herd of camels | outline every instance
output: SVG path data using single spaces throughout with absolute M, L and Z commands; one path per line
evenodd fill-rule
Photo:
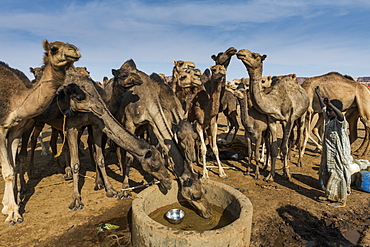
M 279 153 L 283 156 L 284 171 L 283 177 L 289 180 L 289 151 L 295 144 L 298 150 L 298 166 L 302 166 L 301 159 L 309 137 L 320 148 L 324 119 L 313 90 L 319 85 L 323 95 L 341 100 L 349 125 L 351 143 L 356 140 L 358 118 L 365 125 L 366 135 L 358 151 L 363 155 L 368 151 L 370 144 L 370 89 L 349 77 L 333 72 L 305 80 L 303 84 L 298 84 L 296 74 L 262 77 L 263 63 L 267 56 L 242 49 L 238 51 L 232 47 L 211 57 L 216 63 L 202 73 L 191 61 L 174 61 L 172 79 L 169 83 L 164 75 L 154 73 L 150 75 L 138 70 L 134 61 L 129 59 L 118 69 L 112 69 L 112 78 L 101 84 L 91 79 L 86 68 L 72 65 L 82 57 L 76 46 L 58 41 L 50 43 L 43 40 L 44 62 L 42 68 L 30 68 L 36 79 L 31 81 L 20 71 L 0 61 L 0 163 L 5 184 L 2 213 L 7 215 L 5 223 L 12 225 L 23 221 L 20 209 L 23 193 L 27 188 L 26 180 L 39 175 L 33 164 L 35 147 L 40 133 L 47 123 L 52 129 L 50 144 L 53 154 L 57 153 L 57 137 L 62 136 L 64 154 L 68 165 L 64 167 L 65 179 L 73 179 L 73 191 L 70 209 L 75 210 L 84 208 L 78 184 L 80 164 L 79 158 L 81 133 L 87 128 L 90 154 L 96 166 L 95 190 L 105 189 L 106 196 L 124 198 L 131 197 L 128 177 L 130 167 L 134 161 L 138 161 L 143 170 L 159 181 L 159 187 L 164 193 L 171 188 L 173 174 L 178 182 L 181 196 L 194 207 L 203 218 L 212 217 L 211 206 L 206 198 L 201 178 L 209 178 L 206 160 L 207 143 L 212 150 L 218 167 L 218 173 L 221 178 L 228 178 L 220 161 L 217 140 L 217 121 L 220 111 L 226 115 L 231 128 L 235 129 L 234 138 L 239 127 L 238 118 L 243 125 L 249 156 L 247 160 L 255 165 L 255 178 L 260 179 L 259 166 L 261 156 L 260 145 L 266 145 L 267 155 L 265 166 L 271 169 L 266 181 L 274 181 L 275 164 Z M 109 181 L 105 168 L 104 149 L 107 143 L 115 149 L 123 177 L 122 190 L 116 191 Z M 227 69 L 234 54 L 245 65 L 249 78 L 226 82 Z M 283 129 L 283 139 L 278 143 L 277 132 L 281 125 Z M 203 174 L 197 173 L 194 168 L 195 163 L 203 166 Z M 26 160 L 28 141 L 31 145 L 30 162 Z M 315 127 L 311 126 L 315 114 L 319 115 Z M 311 128 L 318 141 L 310 136 Z M 240 117 L 236 106 L 240 106 Z

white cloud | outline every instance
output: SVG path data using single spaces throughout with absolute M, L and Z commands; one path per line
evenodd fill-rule
M 21 12 L 10 9 L 0 9 L 0 34 L 2 46 L 1 59 L 22 70 L 28 70 L 28 66 L 37 66 L 42 60 L 41 40 L 46 38 L 50 41 L 59 40 L 75 44 L 81 49 L 82 59 L 76 65 L 88 67 L 93 77 L 100 81 L 103 75 L 110 75 L 110 70 L 117 67 L 128 59 L 133 58 L 141 69 L 148 73 L 155 71 L 171 74 L 172 60 L 192 60 L 203 70 L 214 62 L 209 57 L 234 45 L 237 49 L 246 48 L 254 51 L 268 54 L 265 72 L 279 74 L 277 69 L 282 70 L 280 74 L 303 71 L 308 74 L 311 68 L 314 75 L 321 68 L 344 67 L 346 63 L 352 70 L 363 75 L 368 71 L 358 72 L 358 68 L 364 68 L 365 59 L 370 55 L 366 40 L 370 37 L 365 28 L 368 22 L 352 24 L 350 19 L 346 27 L 336 25 L 336 17 L 346 18 L 354 10 L 362 11 L 370 9 L 370 2 L 364 0 L 302 1 L 292 0 L 275 1 L 271 0 L 253 1 L 188 1 L 184 2 L 172 1 L 165 1 L 156 4 L 143 1 L 127 1 L 109 0 L 107 1 L 74 1 L 69 4 L 61 3 L 49 12 L 39 9 L 32 11 L 31 2 L 24 2 L 24 8 Z M 245 70 L 239 61 L 233 61 L 229 68 L 230 76 L 240 77 L 238 73 L 244 76 Z M 347 58 L 351 56 L 357 57 L 355 61 L 347 62 Z M 315 54 L 320 54 L 319 60 Z M 235 71 L 230 67 L 235 66 Z

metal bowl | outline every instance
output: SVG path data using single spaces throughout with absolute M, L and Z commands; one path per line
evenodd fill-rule
M 185 216 L 185 212 L 181 209 L 170 209 L 165 215 L 166 220 L 173 224 L 177 224 L 181 223 L 183 219 Z

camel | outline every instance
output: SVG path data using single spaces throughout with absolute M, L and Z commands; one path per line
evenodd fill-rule
M 228 67 L 232 57 L 233 56 L 237 53 L 237 50 L 233 47 L 229 47 L 225 52 L 221 52 L 216 55 L 212 55 L 211 58 L 212 59 L 214 60 L 216 65 L 223 65 L 226 71 Z
M 19 203 L 15 199 L 14 187 L 16 189 L 15 174 L 17 170 L 15 159 L 18 145 L 22 133 L 22 129 L 27 120 L 40 114 L 46 109 L 51 102 L 57 89 L 64 83 L 66 69 L 79 59 L 81 55 L 78 50 L 74 45 L 57 41 L 50 43 L 44 39 L 43 46 L 45 51 L 44 58 L 44 72 L 42 77 L 39 82 L 29 90 L 11 70 L 0 67 L 0 84 L 2 88 L 0 91 L 0 103 L 1 107 L 0 120 L 0 162 L 2 166 L 2 173 L 5 183 L 2 214 L 8 215 L 4 223 L 14 224 L 23 220 L 19 212 Z
M 179 186 L 181 194 L 191 205 L 197 209 L 202 217 L 207 218 L 211 217 L 212 213 L 209 202 L 205 197 L 205 192 L 198 175 L 193 172 L 191 165 L 184 158 L 184 154 L 181 152 L 172 127 L 184 119 L 184 112 L 179 101 L 174 92 L 169 85 L 165 84 L 158 75 L 154 74 L 150 76 L 139 70 L 133 60 L 127 60 L 120 68 L 139 75 L 143 82 L 142 86 L 130 88 L 124 93 L 120 108 L 115 117 L 131 132 L 134 133 L 141 127 L 150 127 L 150 132 L 152 132 L 156 140 L 151 139 L 151 141 L 156 141 L 168 159 L 170 164 L 170 168 L 178 179 L 180 186 Z
M 250 90 L 252 103 L 256 109 L 262 113 L 267 115 L 269 120 L 269 129 L 272 137 L 271 146 L 271 155 L 272 159 L 271 170 L 266 180 L 269 181 L 273 181 L 275 173 L 275 164 L 278 151 L 276 141 L 277 141 L 276 130 L 276 121 L 282 121 L 284 126 L 283 137 L 281 147 L 281 152 L 283 156 L 284 166 L 284 172 L 283 177 L 289 180 L 291 179 L 291 174 L 289 173 L 289 169 L 287 156 L 289 147 L 288 146 L 288 139 L 290 136 L 294 123 L 298 121 L 300 136 L 303 136 L 304 124 L 304 116 L 309 106 L 309 99 L 305 90 L 296 82 L 296 78 L 293 78 L 292 75 L 281 77 L 277 83 L 273 87 L 269 93 L 265 93 L 261 85 L 263 65 L 263 61 L 268 56 L 255 53 L 253 53 L 245 49 L 237 51 L 237 58 L 241 60 L 248 72 L 250 79 Z M 298 145 L 299 153 L 300 153 L 302 145 Z M 298 162 L 302 162 L 300 158 Z
M 178 76 L 174 77 L 172 83 L 176 85 L 175 90 L 175 94 L 178 99 L 179 99 L 183 109 L 185 112 L 185 116 L 189 110 L 192 101 L 195 95 L 194 91 L 196 87 L 202 85 L 200 78 L 201 74 L 200 70 L 191 68 L 186 71 L 182 71 L 178 72 Z
M 178 61 L 173 61 L 174 66 L 172 72 L 172 80 L 170 84 L 169 84 L 174 92 L 176 92 L 176 88 L 177 84 L 176 83 L 177 81 L 180 77 L 179 73 L 182 72 L 187 72 L 188 70 L 195 69 L 196 66 L 195 66 L 194 62 L 188 61 L 176 60 Z M 163 81 L 166 83 L 166 80 Z
M 322 94 L 330 99 L 337 99 L 343 102 L 343 111 L 346 111 L 346 118 L 349 123 L 350 137 L 350 142 L 353 143 L 357 138 L 357 123 L 359 118 L 365 127 L 366 133 L 365 138 L 359 149 L 354 152 L 357 152 L 366 145 L 367 147 L 361 155 L 362 156 L 368 151 L 370 140 L 366 138 L 367 134 L 370 130 L 370 91 L 362 84 L 353 80 L 353 79 L 336 72 L 331 72 L 323 75 L 309 78 L 302 83 L 302 87 L 307 91 L 310 103 L 307 116 L 306 131 L 311 130 L 311 122 L 314 114 L 319 113 L 319 118 L 314 128 L 315 134 L 319 139 L 321 133 L 324 120 L 318 99 L 315 95 L 314 90 L 319 85 L 322 93 Z M 304 145 L 305 147 L 309 136 L 308 133 L 305 137 Z
M 241 116 L 240 118 L 245 130 L 245 137 L 247 142 L 248 150 L 248 160 L 251 165 L 254 159 L 256 168 L 255 171 L 255 180 L 260 178 L 259 166 L 259 162 L 261 158 L 260 147 L 263 142 L 265 136 L 265 143 L 268 143 L 267 137 L 268 131 L 268 119 L 267 115 L 260 112 L 253 106 L 248 88 L 248 84 L 241 83 L 238 88 L 233 91 L 235 95 L 239 101 L 240 105 L 240 112 Z M 251 146 L 253 142 L 254 146 Z
M 203 177 L 207 179 L 209 178 L 208 172 L 206 164 L 206 150 L 207 150 L 204 138 L 206 133 L 207 133 L 210 139 L 210 144 L 213 152 L 216 158 L 219 170 L 219 176 L 222 178 L 228 178 L 221 164 L 218 153 L 217 140 L 217 115 L 219 111 L 220 105 L 220 97 L 222 85 L 225 80 L 226 74 L 226 68 L 222 65 L 215 65 L 211 67 L 212 74 L 211 78 L 210 93 L 207 93 L 206 89 L 202 85 L 196 96 L 194 97 L 191 108 L 188 115 L 188 120 L 195 123 L 195 128 L 200 140 L 201 144 L 201 151 L 203 166 Z
M 227 133 L 224 139 L 227 141 L 228 137 L 230 134 L 232 130 L 234 130 L 234 134 L 232 138 L 232 142 L 234 140 L 239 129 L 239 124 L 237 118 L 237 109 L 238 101 L 234 94 L 234 90 L 237 88 L 235 80 L 230 82 L 226 82 L 224 95 L 222 96 L 220 104 L 221 104 L 220 108 L 222 112 L 223 112 L 227 119 L 228 124 Z
M 140 163 L 144 170 L 159 180 L 162 189 L 167 190 L 171 188 L 171 180 L 168 171 L 164 166 L 165 162 L 158 149 L 124 129 L 122 125 L 113 117 L 112 113 L 108 110 L 107 105 L 117 103 L 109 100 L 103 100 L 107 95 L 100 96 L 97 89 L 98 85 L 86 75 L 77 72 L 67 74 L 65 92 L 71 99 L 71 110 L 82 113 L 75 114 L 78 121 L 67 121 L 67 140 L 70 151 L 71 165 L 73 176 L 74 189 L 72 197 L 73 199 L 69 207 L 72 210 L 80 209 L 84 206 L 81 200 L 78 184 L 79 172 L 80 165 L 78 157 L 78 134 L 81 127 L 87 124 L 92 124 L 94 146 L 95 150 L 95 161 L 102 175 L 107 192 L 107 196 L 113 196 L 117 194 L 111 186 L 107 178 L 102 150 L 102 131 L 109 138 L 136 158 Z M 135 79 L 129 73 L 117 74 L 113 71 L 114 75 L 119 79 L 126 80 L 125 84 L 131 84 Z M 114 98 L 119 96 L 112 92 Z

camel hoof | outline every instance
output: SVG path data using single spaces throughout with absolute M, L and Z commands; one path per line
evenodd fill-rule
M 65 181 L 68 181 L 73 180 L 73 177 L 71 176 L 66 176 L 64 177 Z
M 23 219 L 22 218 L 18 218 L 17 221 L 17 223 L 22 223 L 23 221 Z
M 112 198 L 116 198 L 117 197 L 117 193 L 113 192 L 107 192 L 106 195 L 107 197 Z
M 131 195 L 127 195 L 125 196 L 123 195 L 118 198 L 122 200 L 129 199 L 131 198 Z
M 14 222 L 13 220 L 9 222 L 9 226 L 12 226 L 16 224 L 16 222 Z
M 225 174 L 220 174 L 219 177 L 225 179 L 227 179 L 229 177 Z
M 105 188 L 104 185 L 96 185 L 94 188 L 95 191 L 103 190 Z

